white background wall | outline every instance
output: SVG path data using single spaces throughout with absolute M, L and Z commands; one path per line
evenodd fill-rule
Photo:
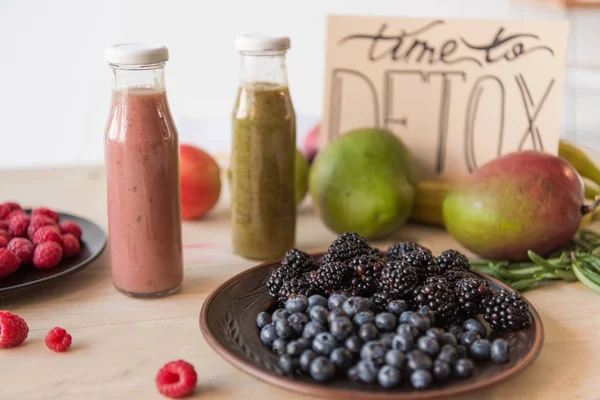
M 227 121 L 237 84 L 238 57 L 232 45 L 236 34 L 258 32 L 287 35 L 292 38 L 292 49 L 288 57 L 290 85 L 297 112 L 307 117 L 298 134 L 303 134 L 307 126 L 319 118 L 322 105 L 323 85 L 325 21 L 327 13 L 439 17 L 564 18 L 564 11 L 550 7 L 526 6 L 514 0 L 247 0 L 162 0 L 0 0 L 0 139 L 0 168 L 16 168 L 103 163 L 103 131 L 110 101 L 111 73 L 103 59 L 103 49 L 113 43 L 137 41 L 163 43 L 169 47 L 171 58 L 167 68 L 167 85 L 170 102 L 183 141 L 196 143 L 214 151 L 226 149 L 230 141 L 226 123 L 194 127 L 193 120 Z M 590 47 L 598 36 L 584 32 Z

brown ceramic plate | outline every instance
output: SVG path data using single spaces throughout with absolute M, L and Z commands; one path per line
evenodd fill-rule
M 475 373 L 471 378 L 463 380 L 453 380 L 442 386 L 435 386 L 423 391 L 415 391 L 406 380 L 399 387 L 392 389 L 384 389 L 376 385 L 350 381 L 344 377 L 337 377 L 333 382 L 325 384 L 319 383 L 306 376 L 289 377 L 284 375 L 278 365 L 278 357 L 260 341 L 258 329 L 255 320 L 259 312 L 269 309 L 272 305 L 266 286 L 266 281 L 279 262 L 273 262 L 254 267 L 235 276 L 216 289 L 204 302 L 200 317 L 200 327 L 205 338 L 212 348 L 224 359 L 241 370 L 263 381 L 282 388 L 309 395 L 348 400 L 413 399 L 430 399 L 463 394 L 486 388 L 512 377 L 521 372 L 535 360 L 541 350 L 543 339 L 543 326 L 537 311 L 529 304 L 532 321 L 531 326 L 525 330 L 513 333 L 506 333 L 499 335 L 508 341 L 510 348 L 510 361 L 503 364 L 497 364 L 490 362 L 478 366 Z M 496 289 L 504 288 L 509 289 L 506 285 L 490 277 L 481 274 Z M 318 258 L 321 254 L 313 256 Z

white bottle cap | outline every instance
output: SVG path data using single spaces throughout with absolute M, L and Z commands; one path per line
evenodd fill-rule
M 124 43 L 114 45 L 105 49 L 105 58 L 107 62 L 111 64 L 130 65 L 140 65 L 155 64 L 165 62 L 168 60 L 168 50 L 165 46 L 139 43 Z
M 281 37 L 258 35 L 244 35 L 236 37 L 235 46 L 236 50 L 241 51 L 280 51 L 290 49 L 290 39 L 287 37 Z

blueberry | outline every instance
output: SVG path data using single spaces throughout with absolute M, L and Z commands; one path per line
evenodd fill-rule
M 273 352 L 279 356 L 280 356 L 286 353 L 286 347 L 288 343 L 285 339 L 278 338 L 273 341 L 273 342 L 271 347 Z
M 404 355 L 401 351 L 393 349 L 392 350 L 388 350 L 385 356 L 385 363 L 392 366 L 399 368 L 403 368 L 405 361 L 405 357 Z
M 302 371 L 302 372 L 307 373 L 309 372 L 312 361 L 317 358 L 317 354 L 313 351 L 309 349 L 303 351 L 299 359 L 299 366 Z
M 348 316 L 352 317 L 362 311 L 369 311 L 371 306 L 371 302 L 367 299 L 360 297 L 354 296 L 349 298 L 343 303 L 342 307 Z
M 347 297 L 340 294 L 333 294 L 329 297 L 328 302 L 328 306 L 329 310 L 333 310 L 342 307 L 343 303 L 346 301 Z
M 462 358 L 467 358 L 468 356 L 468 348 L 462 345 L 457 345 L 459 346 L 456 346 L 457 355 L 459 359 Z
M 440 344 L 447 345 L 455 346 L 458 344 L 457 339 L 453 334 L 449 333 L 444 333 L 440 341 Z
M 303 331 L 305 326 L 308 322 L 308 317 L 303 313 L 294 313 L 288 317 L 288 321 L 291 325 L 296 334 L 301 335 Z
M 381 334 L 379 340 L 385 348 L 391 348 L 393 340 L 396 335 L 393 333 L 388 332 L 386 333 Z
M 387 304 L 387 311 L 397 316 L 398 317 L 400 317 L 402 313 L 408 310 L 408 306 L 404 300 L 394 300 Z
M 380 331 L 385 332 L 392 332 L 396 329 L 397 323 L 397 318 L 394 314 L 387 312 L 383 312 L 375 315 L 375 324 Z
M 328 358 L 322 357 L 318 357 L 314 359 L 310 365 L 310 375 L 313 379 L 317 381 L 322 382 L 328 381 L 334 378 L 335 374 L 335 367 Z
M 373 312 L 369 311 L 362 311 L 353 316 L 353 320 L 354 324 L 361 326 L 367 323 L 373 323 L 375 320 L 375 315 Z
M 312 339 L 318 334 L 325 331 L 326 330 L 324 326 L 318 323 L 311 321 L 306 324 L 306 325 L 303 331 L 303 337 L 308 339 Z
M 452 365 L 456 362 L 458 358 L 458 354 L 456 348 L 450 345 L 443 345 L 437 357 L 438 360 L 445 362 Z
M 340 317 L 331 322 L 329 326 L 331 334 L 339 341 L 342 341 L 349 337 L 352 333 L 354 327 L 351 321 L 346 317 Z
M 415 313 L 409 317 L 409 324 L 413 326 L 419 330 L 419 331 L 424 333 L 425 332 L 431 327 L 431 323 L 428 317 L 418 313 Z
M 328 322 L 331 324 L 333 320 L 334 320 L 341 317 L 348 318 L 348 315 L 340 308 L 338 308 L 331 311 L 330 312 L 328 318 Z
M 435 314 L 432 309 L 428 306 L 421 306 L 416 312 L 427 317 L 430 321 L 430 325 L 435 325 Z
M 328 307 L 328 300 L 324 297 L 320 295 L 313 295 L 308 298 L 309 309 L 310 308 L 317 305 Z
M 352 336 L 345 340 L 345 347 L 350 351 L 355 354 L 359 354 L 363 345 L 363 341 L 357 336 Z
M 401 373 L 399 369 L 395 367 L 389 365 L 385 365 L 379 370 L 378 375 L 378 381 L 379 385 L 385 388 L 391 388 L 396 386 L 400 383 L 401 377 Z
M 396 331 L 399 335 L 411 336 L 414 340 L 415 339 L 419 336 L 419 334 L 418 330 L 414 327 L 407 323 L 404 323 L 399 325 Z
M 456 376 L 463 378 L 468 378 L 472 376 L 474 372 L 474 365 L 473 361 L 469 359 L 464 358 L 457 361 L 454 366 L 454 372 Z
M 289 316 L 289 313 L 286 313 L 288 312 L 281 308 L 273 312 L 272 316 L 271 317 L 272 323 L 274 323 L 279 320 L 282 319 L 287 320 Z
M 269 313 L 262 311 L 264 312 L 259 313 L 256 319 L 256 322 L 259 329 L 261 329 L 265 326 L 270 324 L 271 322 L 271 317 Z
M 430 357 L 426 354 L 418 350 L 413 350 L 406 354 L 407 364 L 408 369 L 412 371 L 419 370 L 430 370 L 432 367 L 432 361 Z
M 310 309 L 309 315 L 311 320 L 315 322 L 319 323 L 323 325 L 327 323 L 327 318 L 329 314 L 329 310 L 326 308 L 322 306 L 315 306 Z
M 352 381 L 357 381 L 360 379 L 359 376 L 358 367 L 356 366 L 349 368 L 346 374 L 348 378 Z
M 294 333 L 294 329 L 293 331 L 291 324 L 286 320 L 288 319 L 280 319 L 275 323 L 275 327 L 277 335 L 277 336 L 283 339 L 289 339 Z
M 358 372 L 358 376 L 360 380 L 366 383 L 374 383 L 377 379 L 377 368 L 370 362 L 366 360 L 361 360 L 356 365 Z
M 285 374 L 292 375 L 295 371 L 298 365 L 297 364 L 297 360 L 286 354 L 283 355 L 279 357 L 279 365 L 282 370 Z
M 306 348 L 303 344 L 298 341 L 291 341 L 287 344 L 286 349 L 286 353 L 291 356 L 295 357 L 299 357 Z
M 290 314 L 298 313 L 302 313 L 307 310 L 309 305 L 308 298 L 303 295 L 299 295 L 293 294 L 285 301 L 285 310 Z
M 399 319 L 399 323 L 407 323 L 409 322 L 409 318 L 416 312 L 410 311 L 406 311 L 402 313 Z
M 423 352 L 431 356 L 435 356 L 439 351 L 440 347 L 438 342 L 433 338 L 429 336 L 425 335 L 420 337 L 417 341 L 417 348 Z
M 494 362 L 501 363 L 505 362 L 509 360 L 508 348 L 508 344 L 505 340 L 501 339 L 497 339 L 492 343 L 490 352 L 491 358 Z
M 412 336 L 404 335 L 396 335 L 393 340 L 392 343 L 392 348 L 395 349 L 399 350 L 403 352 L 407 352 L 413 349 L 414 347 L 414 340 Z
M 469 352 L 472 358 L 479 361 L 487 360 L 490 358 L 491 346 L 490 342 L 486 339 L 477 339 L 470 345 Z
M 360 352 L 361 359 L 369 361 L 376 367 L 379 367 L 384 364 L 385 360 L 386 350 L 379 341 L 370 341 L 364 345 Z
M 463 330 L 466 331 L 472 331 L 477 333 L 480 337 L 484 338 L 488 335 L 484 326 L 478 319 L 474 318 L 470 318 L 466 320 L 465 320 L 463 324 Z
M 344 348 L 338 347 L 332 351 L 330 356 L 330 360 L 334 365 L 338 371 L 345 371 L 352 366 L 353 358 L 353 354 L 348 350 Z
M 467 331 L 462 334 L 462 335 L 460 339 L 460 343 L 465 346 L 469 346 L 476 340 L 481 338 L 479 334 L 473 331 Z
M 433 379 L 431 373 L 426 370 L 416 370 L 411 374 L 410 379 L 412 386 L 416 389 L 425 389 L 429 387 L 433 383 Z
M 379 334 L 377 327 L 373 324 L 372 323 L 368 323 L 366 324 L 361 326 L 358 331 L 358 335 L 362 340 L 366 342 L 368 341 L 377 339 Z
M 426 335 L 433 338 L 439 343 L 441 343 L 444 333 L 443 329 L 437 328 L 431 328 L 427 330 Z
M 461 340 L 460 339 L 463 333 L 463 330 L 461 326 L 459 325 L 452 325 L 448 328 L 448 332 L 454 335 L 457 340 Z
M 436 380 L 441 382 L 445 381 L 451 376 L 452 370 L 450 367 L 450 364 L 444 361 L 438 359 L 434 362 L 433 367 L 433 375 Z
M 310 339 L 302 337 L 301 337 L 297 339 L 297 342 L 306 349 L 310 348 L 311 346 L 312 341 Z
M 312 348 L 317 354 L 322 355 L 329 355 L 337 345 L 336 341 L 332 334 L 328 332 L 322 332 L 317 335 L 313 341 Z
M 277 334 L 274 326 L 272 325 L 267 325 L 261 329 L 260 336 L 262 343 L 270 347 L 275 339 L 277 339 Z

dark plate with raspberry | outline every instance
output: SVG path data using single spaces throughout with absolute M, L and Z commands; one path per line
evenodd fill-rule
M 106 235 L 100 227 L 85 219 L 73 215 L 60 213 L 44 207 L 23 210 L 17 203 L 2 203 L 0 207 L 0 296 L 29 288 L 61 278 L 84 268 L 94 261 L 102 252 L 106 245 Z
M 460 395 L 487 388 L 514 376 L 530 366 L 538 356 L 543 343 L 543 327 L 538 313 L 521 295 L 493 278 L 471 271 L 468 259 L 458 251 L 447 250 L 436 256 L 429 249 L 412 242 L 395 243 L 384 252 L 373 248 L 359 235 L 347 233 L 338 237 L 324 254 L 308 254 L 292 248 L 281 261 L 260 265 L 235 276 L 215 290 L 204 303 L 200 317 L 200 326 L 205 339 L 222 358 L 243 371 L 267 383 L 308 395 L 344 399 L 428 399 Z

